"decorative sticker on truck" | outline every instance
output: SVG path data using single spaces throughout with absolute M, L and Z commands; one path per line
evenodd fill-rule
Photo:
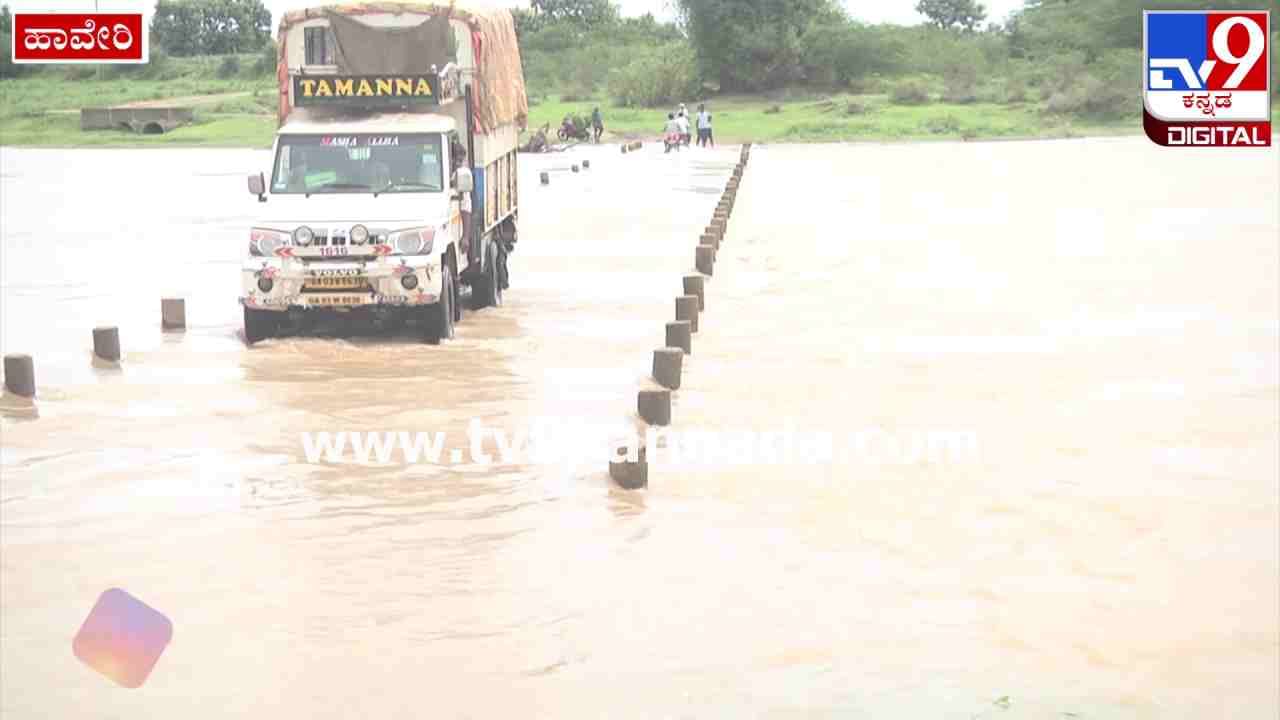
M 366 105 L 370 104 L 439 103 L 433 88 L 434 78 L 428 75 L 381 75 L 377 76 L 296 76 L 293 80 L 293 103 L 298 106 L 332 104 Z

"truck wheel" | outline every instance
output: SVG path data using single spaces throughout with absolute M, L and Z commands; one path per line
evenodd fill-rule
M 251 309 L 246 307 L 244 311 L 244 333 L 247 344 L 251 346 L 262 340 L 273 337 L 277 329 L 278 319 L 275 312 Z
M 454 335 L 455 309 L 454 283 L 451 269 L 446 265 L 443 273 L 441 294 L 438 302 L 426 308 L 428 322 L 426 324 L 426 340 L 434 344 L 453 339 Z
M 473 289 L 476 309 L 490 307 L 500 307 L 502 303 L 502 289 L 498 263 L 498 255 L 495 245 L 491 243 L 488 247 L 484 265 L 484 274 Z

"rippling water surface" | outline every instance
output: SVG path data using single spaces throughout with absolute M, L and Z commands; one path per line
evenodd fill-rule
M 1272 718 L 1280 711 L 1280 629 L 1278 172 L 1275 152 L 1166 152 L 1133 138 L 1032 143 L 757 147 L 673 411 L 678 427 L 910 432 L 946 428 L 974 434 L 979 454 L 951 462 L 801 464 L 654 471 L 648 493 L 612 490 L 602 465 L 307 465 L 299 434 L 319 430 L 449 431 L 448 449 L 465 449 L 469 419 L 516 431 L 545 416 L 626 422 L 737 148 L 672 156 L 594 151 L 589 173 L 567 173 L 568 156 L 522 158 L 522 237 L 505 308 L 468 314 L 454 343 L 432 348 L 405 338 L 289 338 L 246 349 L 238 336 L 237 267 L 257 203 L 243 191 L 243 175 L 267 165 L 265 151 L 2 150 L 0 350 L 34 354 L 40 395 L 34 408 L 3 398 L 0 451 L 0 713 L 7 717 L 613 717 Z M 123 587 L 171 617 L 175 636 L 144 689 L 121 691 L 74 659 L 69 641 L 100 591 Z M 119 369 L 91 362 L 90 328 L 118 324 L 126 356 Z M 187 297 L 188 332 L 159 332 L 159 297 Z M 546 189 L 535 178 L 547 166 L 557 170 Z

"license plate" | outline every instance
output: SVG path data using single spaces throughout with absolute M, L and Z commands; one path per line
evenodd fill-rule
M 307 279 L 304 287 L 311 289 L 349 289 L 362 288 L 367 286 L 368 282 L 365 277 L 355 276 L 347 276 L 345 277 L 318 277 Z
M 311 306 L 337 306 L 360 305 L 364 304 L 367 299 L 367 296 L 355 295 L 316 295 L 308 297 L 308 301 Z

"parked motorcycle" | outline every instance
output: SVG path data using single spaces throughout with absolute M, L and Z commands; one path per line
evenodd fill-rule
M 566 119 L 562 124 L 557 133 L 558 138 L 562 141 L 574 140 L 583 141 L 591 139 L 592 135 L 590 125 L 586 123 L 577 123 L 570 119 Z

